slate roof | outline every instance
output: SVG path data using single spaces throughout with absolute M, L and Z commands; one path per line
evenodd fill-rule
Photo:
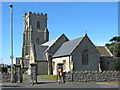
M 45 51 L 47 48 L 47 46 L 35 45 L 35 50 L 36 58 L 39 62 L 39 60 L 46 61 L 47 61 L 46 54 L 45 56 Z
M 97 50 L 100 52 L 101 56 L 111 56 L 109 57 L 113 56 L 106 46 L 96 46 Z
M 49 46 L 49 47 L 53 45 L 53 44 L 58 38 L 59 37 L 56 38 L 45 43 L 41 44 L 43 46 Z
M 63 43 L 62 45 L 53 56 L 54 57 L 52 58 L 57 57 L 63 56 L 70 55 L 72 51 L 78 44 L 83 38 L 85 36 L 81 37 L 80 37 L 76 39 L 69 41 Z
M 48 46 L 48 48 L 44 51 L 46 52 L 57 40 L 64 34 L 61 35 L 56 38 L 45 43 L 41 44 L 43 46 Z

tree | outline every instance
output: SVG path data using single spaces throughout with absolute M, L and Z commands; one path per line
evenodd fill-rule
M 112 67 L 113 70 L 118 70 L 116 71 L 120 70 L 120 60 L 117 60 L 116 62 Z
M 117 36 L 113 37 L 111 40 L 110 38 L 110 42 L 113 42 L 109 44 L 109 43 L 106 44 L 107 48 L 108 48 L 114 56 L 115 53 L 115 57 L 120 57 L 120 36 Z
M 111 44 L 107 43 L 106 45 L 110 51 L 114 54 L 113 52 L 115 52 L 115 56 L 118 57 L 120 57 L 120 36 L 117 36 L 113 37 L 111 40 L 110 38 L 110 42 L 113 42 Z M 116 62 L 112 67 L 113 70 L 118 70 L 116 71 L 120 70 L 120 60 L 117 60 Z
M 120 36 L 116 36 L 111 39 L 110 40 L 110 41 L 119 42 L 120 40 Z

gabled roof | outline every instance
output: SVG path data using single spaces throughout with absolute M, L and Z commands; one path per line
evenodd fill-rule
M 63 33 L 62 35 L 61 35 L 56 38 L 45 43 L 41 44 L 41 46 L 48 46 L 48 47 L 45 51 L 45 53 L 48 49 L 49 51 L 49 49 L 60 37 L 64 35 L 65 36 Z
M 53 58 L 56 57 L 64 56 L 68 55 L 72 54 L 71 53 L 78 44 L 84 37 L 85 36 L 81 37 L 80 37 L 76 39 L 70 41 L 64 42 L 60 48 L 58 50 L 53 56 Z
M 101 56 L 108 56 L 112 57 L 113 56 L 111 52 L 110 52 L 106 46 L 96 46 L 97 50 L 100 52 Z
M 47 46 L 35 45 L 35 49 L 36 59 L 38 61 L 42 61 L 40 60 L 44 61 L 47 61 L 46 54 L 45 56 L 45 51 L 47 48 Z
M 41 44 L 43 46 L 47 46 L 51 47 L 53 44 L 60 36 L 56 38 L 45 43 Z

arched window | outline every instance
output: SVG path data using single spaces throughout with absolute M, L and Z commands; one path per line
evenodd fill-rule
M 37 24 L 37 28 L 40 28 L 40 21 L 38 19 Z
M 82 65 L 88 65 L 88 50 L 86 48 L 82 53 Z

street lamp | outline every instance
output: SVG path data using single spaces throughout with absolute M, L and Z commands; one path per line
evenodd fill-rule
M 11 9 L 11 57 L 10 55 L 11 61 L 11 82 L 13 82 L 13 32 L 12 28 L 13 30 L 12 25 L 12 6 L 13 8 L 12 4 L 9 4 L 9 5 Z

